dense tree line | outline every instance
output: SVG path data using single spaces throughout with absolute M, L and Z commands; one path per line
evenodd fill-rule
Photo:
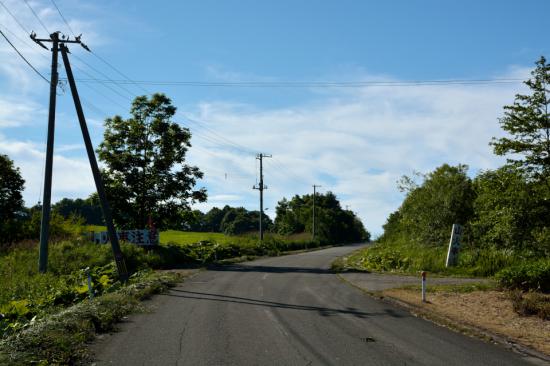
M 534 255 L 550 255 L 550 121 L 549 104 L 550 66 L 542 56 L 532 74 L 532 78 L 524 83 L 530 88 L 530 95 L 516 95 L 513 105 L 504 107 L 504 114 L 499 123 L 509 136 L 491 141 L 495 154 L 508 157 L 507 164 L 495 170 L 482 171 L 472 180 L 467 174 L 467 165 L 450 166 L 445 164 L 426 175 L 419 175 L 420 181 L 410 177 L 402 177 L 400 185 L 407 193 L 401 207 L 388 218 L 381 241 L 404 241 L 426 245 L 444 245 L 448 242 L 452 223 L 465 224 L 466 232 L 465 241 L 467 245 L 479 247 L 488 246 L 528 252 Z
M 214 207 L 205 213 L 199 210 L 194 210 L 187 213 L 181 223 L 180 229 L 189 231 L 210 232 L 221 232 L 230 235 L 236 235 L 248 232 L 258 231 L 260 214 L 259 211 L 249 211 L 242 207 L 231 207 L 227 205 L 222 208 Z M 272 219 L 264 213 L 263 216 L 263 225 L 268 232 L 273 226 Z
M 370 234 L 364 227 L 361 221 L 352 211 L 342 209 L 340 203 L 336 197 L 331 191 L 324 194 L 316 194 L 315 199 L 316 237 L 324 242 L 337 243 L 368 241 L 370 240 Z M 290 201 L 285 198 L 278 203 L 276 210 L 275 229 L 279 234 L 286 235 L 305 232 L 312 233 L 313 227 L 313 195 L 309 195 L 300 196 L 296 195 Z

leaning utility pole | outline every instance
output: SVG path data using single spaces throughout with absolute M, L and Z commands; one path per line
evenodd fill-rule
M 53 156 L 54 141 L 55 121 L 56 99 L 56 92 L 58 81 L 58 75 L 57 71 L 58 61 L 58 57 L 59 33 L 57 32 L 50 35 L 48 42 L 52 41 L 52 49 L 51 78 L 50 85 L 49 108 L 46 157 L 44 187 L 43 193 L 41 226 L 40 237 L 39 272 L 44 273 L 47 271 L 48 246 L 49 232 L 49 227 L 51 208 L 51 188 L 52 178 Z M 36 42 L 46 49 L 48 48 L 44 44 Z M 34 33 L 30 37 L 36 39 Z
M 260 192 L 260 214 L 259 225 L 260 237 L 260 241 L 263 241 L 263 223 L 262 225 L 263 219 L 263 190 L 268 188 L 264 185 L 263 180 L 263 158 L 271 158 L 272 156 L 273 155 L 269 155 L 260 153 L 261 154 L 257 154 L 256 159 L 260 160 L 260 178 L 259 185 L 257 186 L 253 186 L 253 189 L 258 189 Z
M 50 104 L 49 117 L 44 192 L 42 215 L 40 245 L 39 271 L 44 274 L 47 269 L 49 226 L 51 207 L 51 189 L 54 139 L 56 92 L 58 76 L 57 67 L 58 51 L 61 51 L 62 56 L 78 118 L 85 144 L 97 191 L 100 201 L 120 280 L 124 282 L 128 280 L 128 273 L 120 247 L 117 234 L 112 220 L 111 211 L 107 200 L 97 162 L 74 78 L 68 56 L 69 51 L 66 44 L 72 43 L 79 44 L 85 49 L 90 51 L 88 47 L 82 43 L 79 36 L 72 40 L 67 37 L 59 38 L 59 31 L 51 34 L 49 39 L 37 39 L 35 33 L 31 33 L 31 39 L 44 48 L 48 49 L 42 42 L 53 42 L 52 53 L 52 72 L 50 90 Z
M 314 240 L 315 236 L 315 204 L 316 192 L 316 188 L 319 188 L 323 186 L 319 185 L 315 185 L 314 183 L 313 188 L 313 206 L 312 225 L 312 237 Z

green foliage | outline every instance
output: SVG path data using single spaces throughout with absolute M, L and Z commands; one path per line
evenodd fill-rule
M 220 224 L 221 231 L 228 235 L 238 235 L 259 230 L 260 211 L 249 211 L 242 207 L 235 208 L 228 208 Z M 263 214 L 262 219 L 263 230 L 268 231 L 272 229 L 273 224 L 270 218 L 265 214 Z M 225 210 L 227 206 L 223 208 Z
M 331 191 L 324 194 L 317 194 L 315 198 L 316 238 L 327 243 L 344 243 L 364 241 L 370 241 L 370 234 L 365 229 L 359 218 L 351 211 L 342 209 L 340 203 L 336 197 Z M 306 195 L 300 196 L 296 195 L 289 201 L 285 198 L 279 202 L 276 208 L 275 231 L 282 235 L 286 235 L 305 232 L 312 233 L 313 213 L 313 195 Z
M 160 262 L 166 266 L 177 266 L 183 263 L 192 264 L 203 264 L 235 258 L 242 257 L 250 257 L 268 255 L 278 255 L 284 252 L 318 247 L 323 244 L 318 241 L 312 241 L 309 236 L 295 236 L 287 237 L 269 233 L 265 237 L 263 242 L 259 242 L 257 235 L 253 234 L 234 236 L 228 236 L 220 234 L 212 233 L 205 234 L 180 232 L 180 235 L 175 235 L 179 232 L 171 232 L 170 237 L 178 241 L 168 242 L 153 250 L 161 257 Z M 203 239 L 197 242 L 190 243 L 189 237 L 198 238 Z
M 50 238 L 55 241 L 75 238 L 83 232 L 83 227 L 84 221 L 82 217 L 74 215 L 70 215 L 66 218 L 54 210 L 51 213 L 49 227 Z M 40 233 L 42 210 L 42 206 L 35 206 L 32 208 L 27 210 L 28 215 L 28 219 L 24 221 L 22 227 L 20 228 L 22 237 L 29 239 L 39 239 Z
M 53 205 L 52 206 L 52 210 L 58 213 L 67 219 L 73 216 L 83 217 L 82 218 L 87 225 L 104 225 L 102 212 L 97 194 L 92 194 L 88 199 L 74 199 L 64 198 Z
M 435 247 L 418 244 L 412 244 L 406 241 L 394 241 L 390 242 L 379 242 L 371 247 L 360 250 L 347 257 L 341 267 L 345 269 L 351 269 L 367 271 L 380 271 L 414 273 L 422 271 L 448 275 L 471 276 L 482 277 L 493 276 L 504 268 L 527 261 L 532 260 L 532 257 L 526 257 L 509 250 L 504 250 L 491 247 L 481 248 L 475 248 L 467 247 L 462 250 L 459 257 L 458 266 L 449 268 L 445 267 L 445 262 L 447 251 L 445 247 Z
M 472 215 L 475 195 L 471 181 L 467 174 L 468 167 L 464 165 L 459 165 L 455 167 L 444 164 L 425 176 L 422 184 L 412 184 L 413 179 L 406 177 L 402 178 L 401 182 L 407 181 L 407 196 L 398 211 L 391 214 L 384 226 L 384 234 L 381 240 L 386 241 L 404 240 L 416 244 L 432 246 L 443 246 L 448 242 L 451 228 L 453 224 L 466 224 Z
M 112 257 L 111 248 L 107 245 L 100 245 L 73 240 L 49 244 L 49 271 L 45 275 L 37 272 L 38 252 L 36 247 L 27 248 L 23 247 L 13 249 L 0 255 L 0 315 L 0 335 L 18 330 L 25 325 L 35 316 L 41 316 L 56 309 L 80 302 L 88 296 L 86 267 L 89 267 L 95 296 L 110 290 L 113 286 L 117 287 L 117 273 Z M 159 256 L 134 245 L 123 243 L 122 248 L 128 266 L 132 271 L 159 266 Z
M 536 63 L 536 67 L 532 72 L 532 79 L 525 82 L 532 93 L 528 95 L 517 94 L 513 105 L 504 107 L 504 116 L 500 120 L 500 126 L 511 136 L 498 139 L 493 139 L 492 144 L 497 155 L 513 155 L 507 159 L 510 164 L 523 170 L 535 177 L 550 178 L 550 113 L 549 108 L 550 100 L 549 96 L 550 74 L 550 66 L 542 56 Z
M 204 215 L 204 219 L 203 224 L 204 231 L 217 232 L 222 232 L 221 223 L 227 213 L 231 210 L 230 206 L 226 205 L 221 209 L 214 207 Z
M 141 309 L 139 300 L 150 297 L 152 294 L 161 292 L 172 286 L 179 281 L 180 277 L 175 274 L 166 273 L 162 274 L 143 271 L 137 273 L 131 277 L 129 285 L 122 287 L 111 287 L 112 291 L 96 298 L 92 301 L 84 301 L 55 314 L 47 314 L 39 319 L 35 318 L 23 327 L 15 334 L 4 338 L 0 343 L 0 364 L 5 365 L 37 364 L 41 365 L 52 364 L 75 364 L 90 358 L 85 344 L 91 341 L 98 334 L 108 332 L 113 330 L 116 323 L 130 313 Z
M 497 276 L 501 285 L 507 288 L 525 290 L 525 291 L 532 290 L 546 292 L 550 292 L 550 259 L 542 259 L 544 260 L 534 261 L 523 263 L 506 268 L 499 272 Z
M 498 248 L 506 248 L 531 251 L 543 255 L 550 255 L 548 219 L 550 215 L 550 195 L 549 186 L 527 178 L 523 172 L 512 167 L 506 166 L 494 171 L 482 172 L 474 181 L 474 188 L 477 196 L 474 203 L 475 215 L 471 222 L 472 233 L 478 246 L 494 246 Z
M 19 168 L 15 167 L 12 160 L 6 155 L 0 155 L 0 248 L 4 244 L 13 242 L 21 238 L 18 234 L 20 228 L 21 214 L 23 210 L 23 203 L 22 192 L 24 188 L 24 181 L 20 173 Z
M 131 229 L 147 227 L 150 215 L 159 229 L 177 225 L 181 218 L 182 212 L 188 211 L 191 203 L 206 201 L 206 189 L 194 190 L 197 179 L 203 178 L 203 174 L 197 167 L 186 164 L 185 156 L 190 146 L 191 132 L 172 120 L 176 112 L 171 100 L 162 94 L 154 94 L 150 99 L 145 96 L 137 97 L 132 104 L 130 118 L 125 120 L 118 115 L 105 121 L 104 140 L 98 148 L 99 159 L 106 165 L 103 175 L 109 200 L 113 209 L 113 215 L 118 227 Z
M 242 207 L 231 207 L 227 205 L 221 209 L 214 207 L 205 214 L 197 210 L 186 212 L 183 216 L 183 222 L 182 229 L 192 231 L 217 232 L 222 232 L 228 235 L 238 235 L 259 230 L 259 211 L 249 211 Z M 263 216 L 263 227 L 265 231 L 269 231 L 273 225 L 272 221 L 265 213 Z

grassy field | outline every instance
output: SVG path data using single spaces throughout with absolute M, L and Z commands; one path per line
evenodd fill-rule
M 217 232 L 196 232 L 172 230 L 160 231 L 160 244 L 173 244 L 184 245 L 193 244 L 206 241 L 223 245 L 225 244 L 238 243 L 256 243 L 258 240 L 258 233 L 254 232 L 241 235 L 232 236 Z M 311 235 L 308 233 L 295 234 L 290 236 L 283 236 L 271 233 L 265 233 L 265 238 L 268 240 L 273 239 L 285 241 L 306 242 L 311 242 Z M 84 228 L 86 232 L 95 231 L 107 231 L 105 226 L 88 225 Z
M 216 242 L 222 244 L 230 242 L 234 237 L 227 236 L 223 233 L 209 232 L 188 232 L 172 230 L 169 230 L 160 232 L 160 244 L 168 244 L 169 242 L 181 244 L 190 244 L 197 243 L 203 241 L 207 241 Z

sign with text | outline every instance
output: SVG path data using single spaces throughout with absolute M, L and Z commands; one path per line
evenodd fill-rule
M 449 244 L 448 252 L 446 262 L 446 267 L 450 267 L 456 265 L 458 261 L 458 257 L 460 248 L 460 244 L 463 233 L 463 227 L 458 224 L 453 224 L 451 236 Z
M 159 236 L 157 230 L 151 229 L 144 229 L 142 230 L 123 230 L 117 231 L 117 235 L 119 240 L 129 242 L 137 245 L 144 246 L 153 246 L 159 244 Z M 90 232 L 88 236 L 90 240 L 98 244 L 104 244 L 109 241 L 108 232 L 105 231 L 101 232 Z

